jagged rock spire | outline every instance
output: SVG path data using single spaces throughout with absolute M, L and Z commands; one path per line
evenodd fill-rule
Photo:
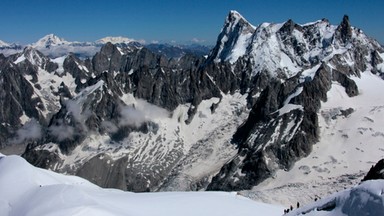
M 351 39 L 352 35 L 352 31 L 348 15 L 344 15 L 343 19 L 341 23 L 338 27 L 336 31 L 336 36 L 344 43 L 346 43 Z

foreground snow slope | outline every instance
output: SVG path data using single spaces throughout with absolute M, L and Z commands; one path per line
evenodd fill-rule
M 103 189 L 79 177 L 61 175 L 53 172 L 33 167 L 22 158 L 18 156 L 5 156 L 0 154 L 0 216 L 16 216 L 20 215 L 33 216 L 53 215 L 57 216 L 64 215 L 91 215 L 95 216 L 100 215 L 106 216 L 113 215 L 164 215 L 168 216 L 175 215 L 207 215 L 211 216 L 216 215 L 255 215 L 256 212 L 260 215 L 281 215 L 282 208 L 280 207 L 255 202 L 240 196 L 235 193 L 221 192 L 209 192 L 147 193 L 136 194 L 113 189 Z
M 285 215 L 288 216 L 298 215 L 319 216 L 350 216 L 373 215 L 384 215 L 384 180 L 371 180 L 364 182 L 360 185 L 350 189 L 339 192 L 328 197 L 311 204 L 295 210 Z

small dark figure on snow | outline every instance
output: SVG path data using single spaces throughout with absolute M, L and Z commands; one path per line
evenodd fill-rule
M 300 203 L 298 201 L 297 203 L 297 208 L 301 207 L 300 206 Z
M 316 202 L 318 199 L 316 196 L 314 200 Z
M 291 204 L 290 208 L 291 212 L 293 210 L 293 206 Z

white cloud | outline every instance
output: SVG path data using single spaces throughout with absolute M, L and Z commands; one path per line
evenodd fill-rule
M 146 40 L 142 39 L 141 39 L 137 40 L 137 41 L 142 44 L 146 44 Z
M 36 140 L 40 139 L 42 135 L 42 129 L 40 125 L 36 119 L 32 119 L 29 121 L 23 126 L 18 130 L 16 132 L 16 137 L 10 141 L 11 143 L 16 144 L 20 144 L 27 141 Z
M 195 43 L 202 43 L 206 41 L 204 39 L 192 38 L 191 41 Z
M 58 141 L 62 141 L 68 139 L 72 140 L 75 133 L 75 131 L 73 127 L 67 125 L 61 124 L 60 125 L 54 126 L 50 126 L 49 129 L 51 135 L 57 138 Z
M 121 117 L 119 121 L 119 126 L 125 126 L 127 125 L 139 127 L 140 126 L 145 122 L 148 121 L 158 118 L 165 118 L 169 117 L 170 113 L 166 110 L 155 105 L 149 103 L 144 100 L 137 99 L 135 105 L 133 106 L 126 106 L 119 108 L 121 109 L 120 114 Z
M 49 128 L 49 132 L 52 136 L 56 137 L 58 141 L 62 141 L 68 139 L 73 141 L 74 135 L 81 133 L 80 132 L 79 130 L 88 131 L 88 129 L 86 125 L 85 126 L 85 121 L 90 117 L 92 113 L 89 109 L 85 109 L 83 110 L 82 104 L 77 101 L 73 100 L 69 100 L 65 102 L 65 106 L 67 110 L 67 115 L 68 115 L 72 116 L 74 121 L 76 121 L 81 128 L 75 128 L 74 126 L 68 125 L 68 123 L 63 121 L 67 121 L 70 120 L 66 118 L 62 119 L 58 119 L 55 125 L 51 125 Z
M 134 107 L 127 106 L 121 108 L 120 115 L 121 117 L 119 121 L 119 126 L 134 126 L 138 127 L 142 125 L 141 124 L 145 122 L 146 119 L 144 115 L 141 111 L 135 109 Z
M 113 122 L 109 121 L 104 121 L 101 123 L 101 127 L 108 133 L 114 133 L 118 131 L 118 128 Z

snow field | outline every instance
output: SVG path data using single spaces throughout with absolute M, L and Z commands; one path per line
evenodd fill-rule
M 144 216 L 161 216 L 184 215 L 188 216 L 205 215 L 216 216 L 248 215 L 250 216 L 256 213 L 263 215 L 281 215 L 282 207 L 255 202 L 234 193 L 226 192 L 176 192 L 154 193 L 141 193 L 137 194 L 113 189 L 102 189 L 81 178 L 72 176 L 67 176 L 49 171 L 33 167 L 19 156 L 4 156 L 0 154 L 0 215 L 5 216 L 15 216 L 19 215 L 32 216 L 47 216 L 51 215 L 60 216 L 74 215 L 78 216 L 87 215 L 101 215 L 114 216 L 121 215 Z

